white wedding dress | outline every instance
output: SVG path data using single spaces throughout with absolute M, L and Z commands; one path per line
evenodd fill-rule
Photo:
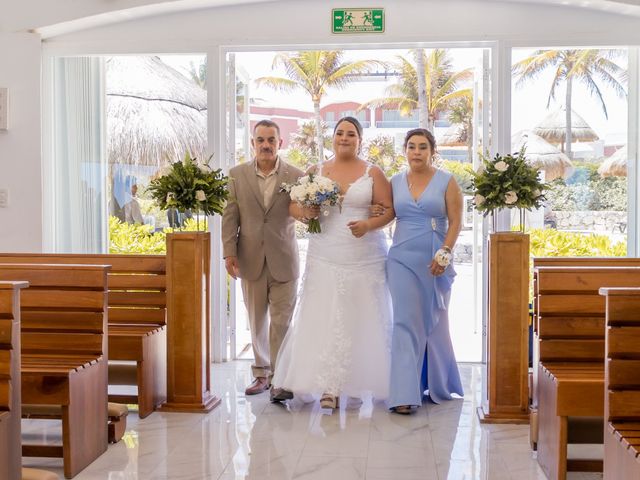
M 379 230 L 369 232 L 360 238 L 354 237 L 347 225 L 349 221 L 367 219 L 372 199 L 373 180 L 368 171 L 352 184 L 344 196 L 341 210 L 337 207 L 330 207 L 328 216 L 320 216 L 322 233 L 310 236 L 305 272 L 292 326 L 288 331 L 279 353 L 272 383 L 276 388 L 284 388 L 298 395 L 344 394 L 352 397 L 385 399 L 388 395 L 390 359 L 391 303 L 386 282 L 385 267 L 387 248 L 383 232 Z

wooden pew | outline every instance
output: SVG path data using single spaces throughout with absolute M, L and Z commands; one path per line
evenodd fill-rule
M 565 479 L 567 471 L 602 471 L 602 462 L 598 460 L 574 459 L 567 460 L 567 443 L 603 443 L 602 420 L 604 409 L 604 298 L 598 294 L 599 288 L 606 286 L 627 286 L 640 285 L 640 267 L 602 267 L 536 267 L 536 320 L 537 344 L 538 462 L 550 479 Z
M 31 287 L 21 295 L 21 346 L 22 416 L 38 418 L 59 414 L 62 421 L 62 446 L 22 444 L 22 456 L 63 457 L 65 478 L 72 478 L 104 452 L 107 447 L 107 273 L 110 267 L 102 265 L 62 265 L 0 264 L 0 281 L 27 280 Z
M 21 463 L 20 434 L 21 430 L 20 399 L 20 289 L 27 287 L 28 282 L 0 282 L 0 479 L 9 480 L 19 480 L 21 476 Z
M 537 313 L 538 315 L 537 300 L 538 293 L 537 288 L 537 267 L 548 267 L 609 266 L 640 266 L 640 258 L 613 257 L 538 257 L 533 259 L 533 273 L 532 277 L 533 287 L 533 310 L 534 314 L 533 323 L 533 366 L 530 396 L 531 398 L 530 423 L 530 437 L 531 445 L 533 450 L 537 450 L 538 432 L 537 410 L 538 402 L 537 388 L 538 380 L 538 371 L 537 367 L 540 358 L 538 347 L 539 343 L 538 324 Z
M 605 376 L 605 430 L 604 441 L 605 445 L 604 476 L 605 480 L 640 480 L 640 288 L 627 289 L 621 288 L 603 288 L 599 291 L 606 299 L 606 353 Z
M 0 263 L 103 264 L 112 266 L 108 276 L 109 294 L 108 298 L 109 312 L 109 385 L 137 385 L 137 395 L 109 394 L 110 402 L 139 404 L 139 418 L 145 418 L 167 399 L 166 332 L 166 257 L 162 255 L 117 255 L 113 254 L 95 255 L 73 254 L 0 254 Z M 134 365 L 121 362 L 136 362 Z

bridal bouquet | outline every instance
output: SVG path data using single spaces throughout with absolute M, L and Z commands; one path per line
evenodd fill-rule
M 340 192 L 338 184 L 329 178 L 311 173 L 301 177 L 295 183 L 289 184 L 282 184 L 282 190 L 288 192 L 292 200 L 304 207 L 321 206 L 319 207 L 333 206 L 339 203 L 340 196 Z M 308 224 L 308 233 L 321 233 L 321 228 L 318 218 L 311 218 Z M 323 214 L 327 215 L 328 211 Z

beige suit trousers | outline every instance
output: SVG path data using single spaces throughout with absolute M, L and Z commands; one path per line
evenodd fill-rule
M 277 355 L 291 321 L 296 302 L 297 288 L 297 279 L 285 282 L 278 282 L 272 276 L 265 261 L 261 274 L 255 281 L 241 280 L 244 301 L 248 311 L 255 362 L 252 366 L 253 377 L 264 377 L 271 378 L 276 367 Z

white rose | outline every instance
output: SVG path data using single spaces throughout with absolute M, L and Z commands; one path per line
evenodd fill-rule
M 511 205 L 516 203 L 518 199 L 516 192 L 512 191 L 510 191 L 505 194 L 504 198 L 505 202 L 507 205 Z
M 485 199 L 486 198 L 479 194 L 476 194 L 475 197 L 475 202 L 476 206 L 480 206 L 484 203 Z
M 206 195 L 204 191 L 202 190 L 197 190 L 195 193 L 196 200 L 201 202 L 206 201 Z
M 198 168 L 200 171 L 201 172 L 205 174 L 208 174 L 211 170 L 209 166 L 205 164 L 198 164 Z
M 509 167 L 509 165 L 505 162 L 503 161 L 499 161 L 495 163 L 495 167 L 499 172 L 503 172 L 507 170 Z
M 533 193 L 534 198 L 538 198 L 541 194 L 540 190 L 539 189 L 535 189 L 532 193 Z
M 304 177 L 300 177 L 299 182 L 301 184 L 305 184 L 309 183 L 309 177 L 307 176 L 302 176 Z

